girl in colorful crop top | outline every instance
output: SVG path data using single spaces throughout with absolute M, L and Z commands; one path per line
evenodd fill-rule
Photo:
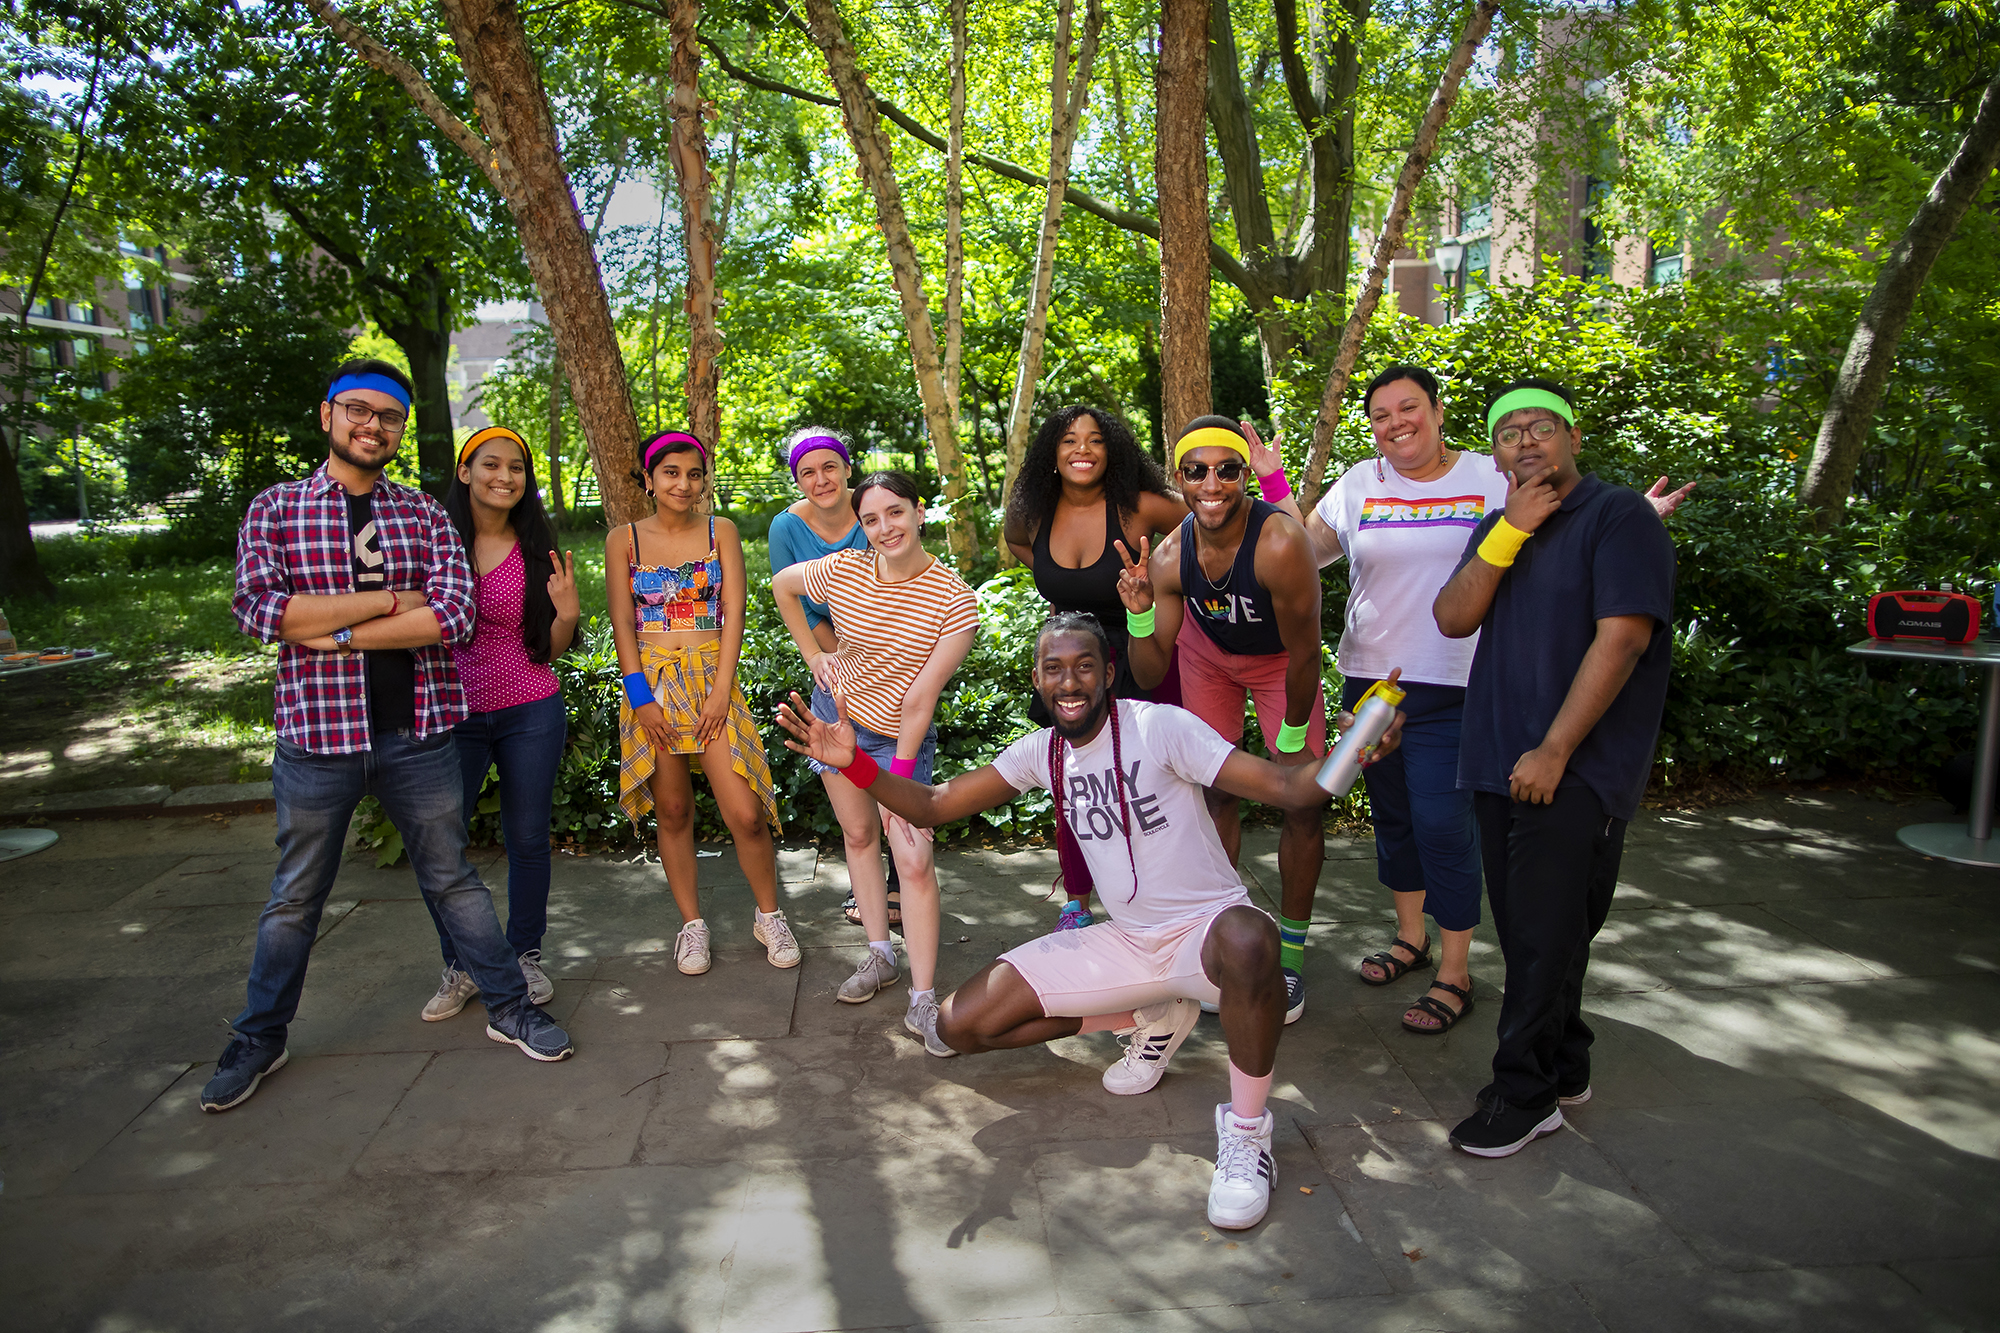
M 709 932 L 698 899 L 690 756 L 698 756 L 757 906 L 752 929 L 774 967 L 796 967 L 802 956 L 777 900 L 774 832 L 780 828 L 769 763 L 735 675 L 743 639 L 746 590 L 742 546 L 733 522 L 701 513 L 708 480 L 708 446 L 684 432 L 665 432 L 641 444 L 638 477 L 656 502 L 654 516 L 611 531 L 607 541 L 605 567 L 608 607 L 625 685 L 620 712 L 621 765 L 619 803 L 636 827 L 649 810 L 655 815 L 660 858 L 683 923 L 673 952 L 680 972 L 697 975 L 710 968 Z

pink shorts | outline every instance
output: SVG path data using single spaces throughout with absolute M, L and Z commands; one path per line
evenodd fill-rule
M 1221 650 L 1189 619 L 1184 619 L 1177 641 L 1181 674 L 1181 704 L 1232 744 L 1240 744 L 1245 729 L 1245 695 L 1252 699 L 1267 748 L 1276 754 L 1276 743 L 1287 705 L 1285 686 L 1289 654 L 1240 655 Z M 1313 755 L 1326 754 L 1327 722 L 1323 687 L 1317 692 L 1308 724 L 1307 746 Z
M 1112 921 L 1042 936 L 1001 955 L 1033 988 L 1047 1017 L 1087 1017 L 1124 1012 L 1171 998 L 1187 998 L 1218 1005 L 1221 993 L 1205 974 L 1200 953 L 1210 926 L 1223 910 L 1248 901 L 1246 897 L 1219 907 L 1214 914 L 1145 931 L 1127 929 Z

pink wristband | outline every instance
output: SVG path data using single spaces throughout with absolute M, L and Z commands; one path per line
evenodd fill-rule
M 1262 498 L 1268 503 L 1275 504 L 1294 493 L 1285 472 L 1282 468 L 1271 475 L 1259 478 L 1259 482 Z
M 880 775 L 880 768 L 874 759 L 864 751 L 857 748 L 854 761 L 839 772 L 858 787 L 865 789 L 871 786 Z
M 892 759 L 890 770 L 893 774 L 904 777 L 913 777 L 916 770 L 917 761 L 914 757 L 905 759 L 900 757 Z

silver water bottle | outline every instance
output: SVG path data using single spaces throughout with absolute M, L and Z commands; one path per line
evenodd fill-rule
M 1353 723 L 1330 752 L 1320 768 L 1316 779 L 1319 785 L 1335 798 L 1345 797 L 1361 773 L 1363 764 L 1395 720 L 1398 705 L 1402 702 L 1405 692 L 1383 681 L 1375 683 L 1356 704 Z

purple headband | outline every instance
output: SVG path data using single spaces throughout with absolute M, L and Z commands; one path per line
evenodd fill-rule
M 789 458 L 789 466 L 795 478 L 802 458 L 808 453 L 821 448 L 837 453 L 845 463 L 851 466 L 852 461 L 847 448 L 838 438 L 828 435 L 811 435 L 801 439 L 792 446 Z
M 708 448 L 695 436 L 682 432 L 669 431 L 659 434 L 647 443 L 644 450 L 642 472 L 651 474 L 659 455 L 668 451 L 665 446 L 672 444 L 690 445 L 701 454 L 705 467 L 708 459 Z

